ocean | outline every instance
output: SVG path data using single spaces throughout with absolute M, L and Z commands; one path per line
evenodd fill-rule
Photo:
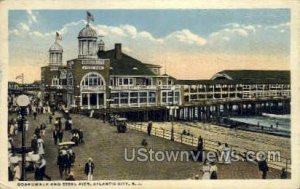
M 263 126 L 264 128 L 268 128 L 269 131 L 271 128 L 270 134 L 271 133 L 273 133 L 286 135 L 290 136 L 291 121 L 290 116 L 291 115 L 282 115 L 268 114 L 264 114 L 261 116 L 248 116 L 242 117 L 244 116 L 238 117 L 231 117 L 230 120 L 237 122 L 244 123 L 255 126 Z M 271 127 L 271 126 L 272 124 L 273 128 L 272 130 Z

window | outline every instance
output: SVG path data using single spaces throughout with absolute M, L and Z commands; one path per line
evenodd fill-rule
M 161 102 L 164 104 L 175 104 L 179 103 L 179 98 L 180 94 L 179 91 L 174 91 L 176 92 L 172 91 L 163 91 L 161 97 L 162 95 Z
M 90 73 L 86 75 L 85 75 L 82 80 L 81 83 L 81 85 L 86 86 L 100 86 L 105 85 L 105 84 L 104 80 L 100 74 L 96 73 Z
M 114 86 L 114 79 L 112 78 L 110 78 L 110 85 L 113 86 Z
M 54 76 L 53 80 L 52 78 L 52 86 L 58 86 L 59 84 L 59 78 L 58 80 L 57 76 Z
M 120 95 L 120 100 L 121 102 L 119 103 L 124 104 L 128 104 L 128 100 L 129 94 L 128 92 L 121 92 Z
M 132 86 L 133 84 L 133 78 L 118 78 L 118 82 L 119 86 Z
M 173 81 L 170 79 L 168 79 L 168 85 L 173 85 Z
M 113 104 L 118 104 L 119 102 L 119 93 L 111 93 L 111 99 L 114 100 L 110 103 Z
M 131 92 L 130 95 L 130 102 L 131 104 L 135 104 L 138 103 L 138 92 Z
M 158 80 L 158 85 L 162 86 L 160 85 L 162 85 L 162 81 L 160 80 Z
M 141 104 L 146 103 L 147 103 L 147 92 L 140 92 L 139 95 L 140 96 L 139 100 Z
M 149 92 L 149 103 L 156 103 L 156 92 Z

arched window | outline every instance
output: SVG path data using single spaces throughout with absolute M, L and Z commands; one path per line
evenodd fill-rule
M 52 86 L 56 86 L 59 85 L 59 78 L 58 80 L 57 76 L 54 76 L 52 80 Z
M 161 86 L 162 85 L 162 81 L 160 80 L 158 80 L 158 85 Z
M 98 73 L 97 73 L 91 72 L 93 73 L 89 73 L 84 76 L 81 82 L 81 85 L 84 86 L 100 86 L 105 85 L 105 82 L 102 76 Z

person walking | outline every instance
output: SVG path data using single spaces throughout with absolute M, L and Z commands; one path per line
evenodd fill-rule
M 225 146 L 223 152 L 224 150 L 224 164 L 231 164 L 231 149 L 227 143 L 225 143 Z
M 210 170 L 210 162 L 206 159 L 204 162 L 203 166 L 202 167 L 203 177 L 202 175 L 202 180 L 206 180 L 210 179 L 211 175 Z
M 282 179 L 287 179 L 288 178 L 288 174 L 285 168 L 282 168 L 282 171 L 280 177 Z
M 72 160 L 72 156 L 71 152 L 67 150 L 67 153 L 65 157 L 65 163 L 66 161 L 65 166 L 65 173 L 68 174 L 69 174 L 71 170 Z
M 213 162 L 211 164 L 210 171 L 210 175 L 211 173 L 210 178 L 211 179 L 218 179 L 217 168 L 216 164 L 217 163 Z
M 218 142 L 217 155 L 218 161 L 219 163 L 223 163 L 224 151 L 224 147 L 221 142 Z
M 39 167 L 38 166 L 40 176 L 41 178 L 42 181 L 44 177 L 48 179 L 50 181 L 51 181 L 51 177 L 46 174 L 46 160 L 45 160 L 43 155 L 42 154 L 40 159 L 41 163 Z
M 48 120 L 49 118 L 49 123 L 52 124 L 52 121 L 53 117 L 50 113 Z
M 37 153 L 38 152 L 38 148 L 37 139 L 36 135 L 34 134 L 31 141 L 31 148 L 33 149 L 34 153 Z
M 13 173 L 14 173 L 14 177 L 13 180 L 15 181 L 19 181 L 21 178 L 21 171 L 20 167 L 18 163 L 17 162 L 14 166 Z
M 152 122 L 150 120 L 147 127 L 147 130 L 148 136 L 151 136 L 152 124 Z
M 66 152 L 67 151 L 64 150 L 60 151 L 60 152 L 57 158 L 57 163 L 59 170 L 60 178 L 62 179 L 63 177 L 63 173 L 65 169 L 66 165 L 66 157 L 67 159 L 66 155 Z
M 198 161 L 202 162 L 203 156 L 202 158 L 203 154 L 203 139 L 200 135 L 198 139 L 197 152 L 199 153 L 198 160 Z
M 43 140 L 39 135 L 37 140 L 38 154 L 40 155 L 44 155 L 45 154 L 44 145 L 44 141 Z
M 93 180 L 93 174 L 95 166 L 94 165 L 92 158 L 89 158 L 87 163 L 85 165 L 85 174 L 87 175 L 87 179 L 90 181 Z
M 36 120 L 37 115 L 37 111 L 35 111 L 33 112 L 34 120 Z
M 58 135 L 59 143 L 61 143 L 63 139 L 63 133 L 64 135 L 63 130 L 60 129 L 58 132 Z
M 59 132 L 56 128 L 53 130 L 53 134 L 54 144 L 57 145 L 59 133 Z
M 38 137 L 39 137 L 41 132 L 39 127 L 36 127 L 35 132 L 34 130 L 34 134 Z
M 83 136 L 83 130 L 81 129 L 80 128 L 78 133 L 79 135 L 79 141 L 80 145 L 82 143 L 84 143 Z
M 266 179 L 267 175 L 267 173 L 269 170 L 266 160 L 265 159 L 263 160 L 259 160 L 258 163 L 259 170 L 262 172 L 262 179 Z

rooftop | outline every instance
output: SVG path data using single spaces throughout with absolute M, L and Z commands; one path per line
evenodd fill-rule
M 147 64 L 145 64 L 138 60 L 122 52 L 120 52 L 121 54 L 121 58 L 117 59 L 115 55 L 117 50 L 113 49 L 111 50 L 98 52 L 98 56 L 99 58 L 110 59 L 111 67 L 112 67 L 111 71 L 111 75 L 151 75 L 149 76 L 155 75 L 147 66 Z

